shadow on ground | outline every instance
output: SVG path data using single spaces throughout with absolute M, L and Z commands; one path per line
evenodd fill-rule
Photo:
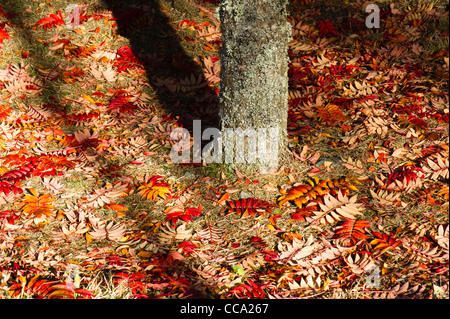
M 129 40 L 132 51 L 143 63 L 145 70 L 145 75 L 149 83 L 155 91 L 162 105 L 168 113 L 175 117 L 179 117 L 178 122 L 188 129 L 192 128 L 192 120 L 197 119 L 202 120 L 202 125 L 217 127 L 217 106 L 218 98 L 215 92 L 208 86 L 200 66 L 185 51 L 180 44 L 180 40 L 175 30 L 169 23 L 169 17 L 161 10 L 159 1 L 155 0 L 126 1 L 116 0 L 102 0 L 107 7 L 113 14 L 117 22 L 117 33 Z M 197 79 L 196 89 L 181 93 L 169 91 L 166 86 L 161 84 L 164 79 L 171 78 L 178 82 L 192 77 Z

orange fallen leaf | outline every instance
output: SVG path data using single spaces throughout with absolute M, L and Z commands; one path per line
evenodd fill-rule
M 121 212 L 128 211 L 128 208 L 126 206 L 119 204 L 108 204 L 104 206 L 105 208 L 112 209 L 118 212 Z
M 223 206 L 225 205 L 224 202 L 225 202 L 229 199 L 230 195 L 229 194 L 231 193 L 226 192 L 228 193 L 226 193 L 222 196 L 218 202 L 219 205 Z

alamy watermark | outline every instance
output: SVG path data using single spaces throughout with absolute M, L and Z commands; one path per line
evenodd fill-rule
M 70 4 L 65 8 L 65 12 L 67 16 L 65 18 L 65 25 L 69 28 L 74 28 L 79 26 L 80 24 L 80 6 L 75 4 Z
M 171 159 L 175 164 L 184 163 L 204 163 L 259 163 L 267 167 L 278 167 L 278 162 L 279 135 L 280 133 L 279 128 L 274 127 L 260 128 L 255 129 L 251 128 L 244 129 L 238 128 L 226 128 L 222 131 L 216 128 L 208 128 L 201 132 L 201 120 L 193 120 L 193 138 L 187 129 L 178 127 L 173 130 L 170 135 L 170 139 L 177 141 L 172 147 L 170 154 Z M 202 148 L 202 141 L 211 141 Z
M 370 13 L 366 18 L 365 23 L 366 27 L 369 28 L 380 28 L 380 10 L 377 4 L 370 4 L 366 6 L 365 11 L 365 12 Z
M 81 281 L 80 274 L 80 268 L 75 264 L 68 264 L 65 271 L 66 278 L 66 282 L 67 282 L 74 285 L 75 288 L 79 288 L 80 282 Z
M 76 4 L 69 4 L 65 9 L 66 16 L 65 23 L 68 28 L 74 28 L 80 26 L 80 15 L 81 13 L 80 6 Z M 365 7 L 365 12 L 370 13 L 366 18 L 365 23 L 367 28 L 380 28 L 380 10 L 377 4 L 370 4 Z
M 380 288 L 380 268 L 376 265 L 374 265 L 368 269 L 368 273 L 370 270 L 370 274 L 367 277 L 365 283 L 367 288 Z

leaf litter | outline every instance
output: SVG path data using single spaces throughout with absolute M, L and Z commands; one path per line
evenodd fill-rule
M 289 44 L 289 150 L 293 160 L 270 174 L 233 171 L 223 165 L 174 165 L 169 158 L 171 129 L 180 126 L 180 117 L 162 108 L 158 91 L 172 97 L 173 106 L 184 103 L 183 98 L 200 101 L 193 113 L 205 116 L 214 114 L 204 88 L 217 93 L 220 76 L 220 30 L 213 13 L 219 1 L 189 1 L 191 10 L 170 7 L 169 1 L 161 1 L 167 20 L 204 75 L 194 74 L 183 61 L 168 60 L 163 53 L 139 54 L 117 28 L 145 29 L 151 21 L 136 12 L 148 10 L 144 5 L 131 7 L 122 14 L 137 17 L 119 27 L 112 11 L 93 0 L 81 7 L 80 25 L 68 30 L 66 23 L 65 1 L 51 5 L 34 1 L 0 7 L 0 92 L 0 297 L 9 298 L 269 298 L 448 298 L 448 203 L 449 197 L 448 98 L 448 14 L 440 2 L 382 5 L 384 28 L 366 29 L 362 1 L 330 6 L 327 1 L 291 1 L 289 22 L 292 26 L 292 40 Z M 183 75 L 160 74 L 151 84 L 145 76 L 146 68 L 183 68 Z

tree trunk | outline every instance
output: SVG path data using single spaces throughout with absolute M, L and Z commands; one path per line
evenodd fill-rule
M 287 45 L 291 32 L 290 26 L 287 21 L 286 0 L 222 0 L 219 10 L 222 36 L 221 65 L 221 75 L 219 99 L 219 115 L 226 163 L 243 163 L 259 169 L 278 166 L 278 159 L 283 157 L 286 151 L 287 120 L 288 104 L 288 62 Z

